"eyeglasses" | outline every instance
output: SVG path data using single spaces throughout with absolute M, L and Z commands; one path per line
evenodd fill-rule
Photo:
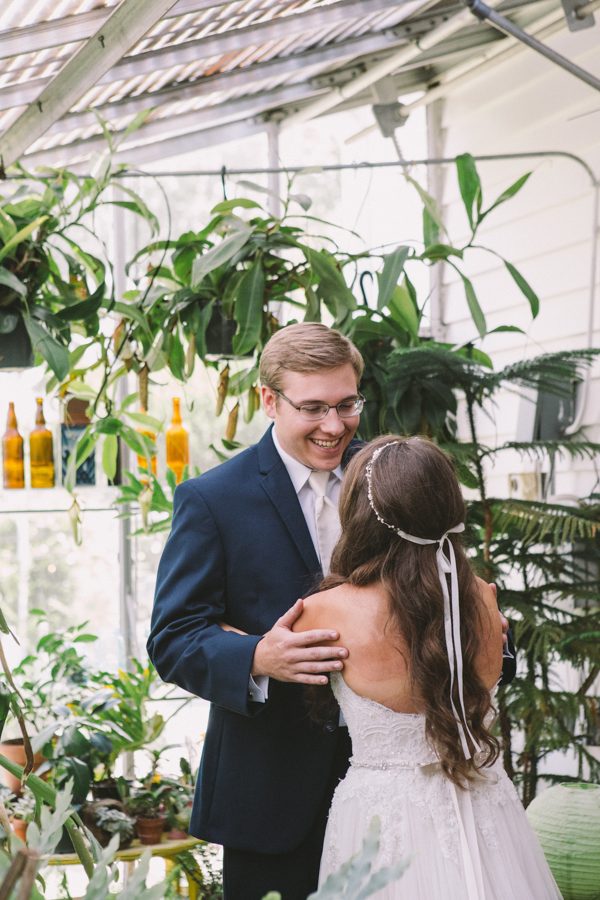
M 295 409 L 300 412 L 303 417 L 308 420 L 315 421 L 325 418 L 331 409 L 335 408 L 339 417 L 344 418 L 349 418 L 360 414 L 364 408 L 365 398 L 360 393 L 356 396 L 345 399 L 333 407 L 323 402 L 316 402 L 297 405 L 291 400 L 280 390 L 274 389 L 274 392 L 280 396 Z

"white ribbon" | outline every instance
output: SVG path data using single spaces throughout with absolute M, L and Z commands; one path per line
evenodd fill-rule
M 438 544 L 436 559 L 439 579 L 444 601 L 444 623 L 445 639 L 450 671 L 450 700 L 453 713 L 456 720 L 463 751 L 466 759 L 471 758 L 472 753 L 465 738 L 468 734 L 476 752 L 481 749 L 468 727 L 464 700 L 463 677 L 463 662 L 460 632 L 460 613 L 458 579 L 455 552 L 448 534 L 464 532 L 464 523 L 460 523 L 447 531 L 438 539 L 428 539 L 409 534 L 399 529 L 394 529 L 399 536 L 408 541 L 422 545 Z M 455 680 L 457 684 L 460 714 L 454 700 L 454 688 Z M 447 575 L 450 575 L 450 593 L 448 590 Z M 445 544 L 449 552 L 445 553 Z
M 470 738 L 475 752 L 482 750 L 468 727 L 464 698 L 463 677 L 463 662 L 460 632 L 460 612 L 458 578 L 455 552 L 448 534 L 463 532 L 465 527 L 462 522 L 449 529 L 438 539 L 427 539 L 410 534 L 385 521 L 374 505 L 371 483 L 373 464 L 382 451 L 399 441 L 393 441 L 376 449 L 366 467 L 367 486 L 369 503 L 378 521 L 404 539 L 417 544 L 424 545 L 437 544 L 436 559 L 439 579 L 444 601 L 444 622 L 445 640 L 450 672 L 450 703 L 456 721 L 460 739 L 465 758 L 471 758 L 473 753 L 469 747 L 466 735 Z M 454 699 L 454 685 L 456 681 L 460 711 L 457 708 Z M 450 593 L 448 589 L 447 575 L 450 575 Z M 444 552 L 447 543 L 448 553 Z

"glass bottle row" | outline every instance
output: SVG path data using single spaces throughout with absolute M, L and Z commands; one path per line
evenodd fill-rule
M 53 436 L 45 421 L 42 398 L 36 398 L 35 426 L 29 436 L 29 459 L 30 487 L 35 488 L 52 488 L 56 482 Z M 2 439 L 3 473 L 3 485 L 5 489 L 23 489 L 25 485 L 25 442 L 19 431 L 14 402 L 9 402 L 6 430 Z M 189 434 L 182 421 L 179 398 L 173 398 L 173 413 L 171 422 L 166 432 L 166 463 L 175 475 L 177 483 L 181 481 L 185 467 L 189 465 Z M 90 421 L 73 418 L 70 424 L 61 426 L 61 434 L 63 445 L 63 464 L 67 460 L 81 429 Z M 94 462 L 92 457 L 77 470 L 77 484 L 95 484 L 95 472 L 90 469 Z M 143 472 L 147 470 L 147 460 L 145 456 L 137 455 L 138 469 Z M 140 432 L 153 441 L 157 439 L 154 432 L 141 428 Z M 151 459 L 151 471 L 156 475 L 156 454 Z

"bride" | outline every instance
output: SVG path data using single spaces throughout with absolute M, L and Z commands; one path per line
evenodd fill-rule
M 516 793 L 500 764 L 498 742 L 490 730 L 493 717 L 492 693 L 501 672 L 502 633 L 494 594 L 488 585 L 473 574 L 457 535 L 464 530 L 465 506 L 452 465 L 443 452 L 427 439 L 386 436 L 373 441 L 355 455 L 345 472 L 340 503 L 342 535 L 333 553 L 330 575 L 323 581 L 321 592 L 304 600 L 304 611 L 294 630 L 335 627 L 349 654 L 342 673 L 331 674 L 331 687 L 350 729 L 354 754 L 347 774 L 336 790 L 330 811 L 321 864 L 319 885 L 360 849 L 374 814 L 381 819 L 381 837 L 376 869 L 407 859 L 410 863 L 403 876 L 374 895 L 379 900 L 550 900 L 561 897 Z M 310 688 L 314 708 L 328 703 L 324 688 Z

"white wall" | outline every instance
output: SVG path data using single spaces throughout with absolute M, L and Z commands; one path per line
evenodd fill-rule
M 493 213 L 481 234 L 481 244 L 489 243 L 518 267 L 541 297 L 541 312 L 533 323 L 526 303 L 499 261 L 479 253 L 468 264 L 489 325 L 517 324 L 526 330 L 526 335 L 508 334 L 489 337 L 482 347 L 492 354 L 496 367 L 540 353 L 586 346 L 591 276 L 593 192 L 590 174 L 572 160 L 554 158 L 479 163 L 486 205 L 521 174 L 530 170 L 534 173 L 520 195 Z M 524 47 L 520 54 L 486 72 L 472 74 L 467 83 L 453 88 L 441 106 L 442 143 L 447 157 L 469 151 L 472 155 L 558 150 L 581 156 L 600 178 L 600 94 L 533 51 Z M 596 13 L 596 27 L 573 34 L 565 29 L 547 41 L 552 48 L 600 77 L 600 22 Z M 446 272 L 441 301 L 447 339 L 460 342 L 473 333 L 462 289 Z M 495 412 L 496 429 L 483 418 L 480 424 L 483 441 L 515 440 L 520 404 L 515 396 L 506 395 Z M 559 463 L 556 493 L 583 495 L 596 483 L 597 474 L 591 461 Z M 448 170 L 444 182 L 444 215 L 453 239 L 466 235 L 466 221 L 453 172 Z M 585 436 L 600 441 L 600 369 L 596 363 L 584 418 Z M 507 472 L 525 471 L 532 466 L 509 457 L 495 466 L 491 487 L 500 494 L 507 494 Z M 600 292 L 596 283 L 594 346 L 600 346 Z

